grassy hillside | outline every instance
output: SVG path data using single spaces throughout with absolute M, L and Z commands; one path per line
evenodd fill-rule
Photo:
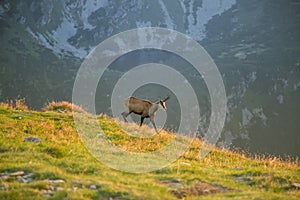
M 165 168 L 150 173 L 134 174 L 117 171 L 109 168 L 91 156 L 81 142 L 75 130 L 72 114 L 64 109 L 65 105 L 57 109 L 46 107 L 44 112 L 30 111 L 19 101 L 15 107 L 10 104 L 0 104 L 0 199 L 184 199 L 300 199 L 300 172 L 299 163 L 283 162 L 276 158 L 250 159 L 241 154 L 230 152 L 223 150 L 213 149 L 203 160 L 197 157 L 198 152 L 203 144 L 198 140 L 193 141 L 189 150 L 177 161 Z M 174 135 L 165 131 L 151 139 L 140 138 L 129 136 L 119 129 L 119 124 L 135 134 L 140 130 L 148 135 L 153 131 L 145 127 L 139 129 L 137 125 L 122 123 L 104 116 L 98 116 L 98 120 L 107 136 L 115 144 L 129 151 L 143 152 L 154 151 L 167 144 Z

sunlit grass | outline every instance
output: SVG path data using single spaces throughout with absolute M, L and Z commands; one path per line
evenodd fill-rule
M 42 108 L 43 111 L 54 111 L 63 113 L 66 112 L 73 112 L 71 111 L 80 112 L 85 112 L 82 108 L 78 106 L 73 104 L 66 101 L 62 101 L 58 102 L 53 101 L 49 103 Z
M 176 199 L 175 192 L 187 192 L 187 199 L 194 199 L 296 199 L 300 199 L 300 191 L 293 185 L 300 182 L 300 174 L 299 161 L 284 161 L 275 157 L 257 156 L 251 160 L 244 154 L 214 147 L 204 158 L 199 157 L 199 151 L 208 145 L 197 139 L 193 139 L 188 149 L 178 160 L 166 167 L 150 173 L 140 174 L 126 173 L 111 169 L 90 155 L 80 139 L 76 130 L 72 113 L 58 110 L 43 112 L 16 109 L 15 105 L 8 103 L 0 103 L 0 173 L 9 173 L 23 170 L 26 175 L 32 173 L 32 181 L 25 183 L 19 182 L 16 177 L 0 178 L 0 199 L 44 199 L 49 198 L 64 199 L 159 199 Z M 162 130 L 159 134 L 145 125 L 141 127 L 134 123 L 127 123 L 110 118 L 101 114 L 97 119 L 103 133 L 115 145 L 127 151 L 140 153 L 157 151 L 167 145 L 177 135 Z M 209 184 L 218 185 L 230 189 L 226 192 L 200 196 L 194 191 L 199 181 Z M 82 113 L 77 119 L 86 121 L 86 128 L 95 131 L 98 127 L 90 127 L 88 121 L 92 116 Z M 55 180 L 60 179 L 65 182 L 54 188 L 47 180 Z M 22 142 L 28 136 L 40 138 L 42 142 Z M 45 191 L 54 189 L 48 198 L 45 194 Z M 177 183 L 169 182 L 174 179 L 180 182 Z M 182 141 L 191 139 L 182 137 Z
M 21 99 L 17 99 L 14 101 L 11 100 L 6 102 L 0 102 L 0 107 L 3 109 L 8 109 L 23 110 L 23 111 L 25 110 L 29 110 L 28 106 L 25 103 L 25 98 Z

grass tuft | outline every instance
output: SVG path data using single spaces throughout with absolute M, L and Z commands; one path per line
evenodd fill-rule
M 57 102 L 53 101 L 49 103 L 42 108 L 43 111 L 53 111 L 63 113 L 72 112 L 72 111 L 76 112 L 85 113 L 85 112 L 82 108 L 78 106 L 73 104 L 66 101 Z
M 20 110 L 24 111 L 25 110 L 29 110 L 28 106 L 25 104 L 25 98 L 21 99 L 19 99 L 15 101 L 15 108 L 16 110 Z
M 8 109 L 12 110 L 15 109 L 13 110 L 27 111 L 29 110 L 28 106 L 25 103 L 25 98 L 21 99 L 17 99 L 14 101 L 11 100 L 7 102 L 1 102 L 0 104 L 0 108 L 4 109 Z

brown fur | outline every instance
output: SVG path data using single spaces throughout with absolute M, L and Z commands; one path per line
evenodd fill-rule
M 154 117 L 156 113 L 156 112 L 159 108 L 159 104 L 160 105 L 165 109 L 165 101 L 169 99 L 169 97 L 160 100 L 154 103 L 151 102 L 147 100 L 140 99 L 133 97 L 129 97 L 129 98 L 124 100 L 124 104 L 125 110 L 122 114 L 123 118 L 127 123 L 127 119 L 126 118 L 129 114 L 134 113 L 141 116 L 141 121 L 140 126 L 142 126 L 144 118 L 150 118 L 151 124 L 152 122 L 154 129 L 155 127 L 156 132 L 158 132 L 154 121 Z

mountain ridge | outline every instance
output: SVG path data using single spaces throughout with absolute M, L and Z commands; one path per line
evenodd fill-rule
M 220 141 L 225 147 L 238 146 L 253 152 L 270 153 L 276 155 L 290 154 L 295 157 L 299 156 L 299 108 L 298 102 L 299 98 L 300 77 L 299 42 L 299 4 L 295 0 L 273 2 L 269 0 L 248 2 L 240 0 L 234 1 L 200 1 L 186 0 L 182 2 L 164 1 L 157 0 L 146 3 L 142 3 L 138 1 L 67 1 L 63 3 L 59 1 L 47 2 L 49 1 L 0 1 L 0 31 L 1 35 L 0 60 L 1 69 L 0 74 L 0 100 L 5 101 L 11 99 L 26 98 L 30 107 L 40 109 L 47 102 L 54 100 L 67 100 L 71 101 L 72 91 L 76 73 L 82 62 L 85 55 L 96 45 L 110 36 L 132 28 L 154 26 L 171 28 L 189 35 L 199 42 L 209 53 L 217 65 L 223 77 L 226 89 L 228 101 L 228 112 L 226 124 Z M 107 89 L 96 97 L 102 101 L 97 102 L 97 110 L 110 114 L 110 99 L 111 91 Z M 194 77 L 193 72 L 185 64 L 181 71 L 189 70 L 186 75 L 195 85 L 197 91 L 205 91 L 205 85 L 201 84 L 201 76 Z M 198 92 L 198 100 L 206 103 L 201 106 L 205 112 L 203 119 L 204 123 L 209 123 L 209 102 L 207 93 Z M 116 79 L 122 75 L 119 71 L 115 72 L 109 71 L 102 85 L 109 86 Z M 151 94 L 142 93 L 138 94 L 144 98 L 154 98 L 165 95 L 153 89 Z M 163 63 L 177 65 L 166 56 L 161 59 Z M 147 56 L 141 54 L 141 63 L 149 60 Z M 132 67 L 132 62 L 128 60 L 126 68 Z M 172 114 L 177 113 L 174 109 Z M 175 119 L 173 125 L 177 123 Z

